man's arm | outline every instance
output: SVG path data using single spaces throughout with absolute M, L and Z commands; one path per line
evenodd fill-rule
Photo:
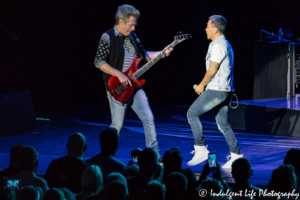
M 161 51 L 147 51 L 147 53 L 150 58 L 151 59 L 152 59 L 157 56 L 157 55 L 161 53 Z M 173 48 L 171 48 L 165 51 L 165 55 L 166 57 L 170 56 L 171 52 L 172 50 L 173 52 Z
M 113 76 L 116 76 L 119 80 L 122 83 L 126 85 L 128 85 L 132 86 L 132 84 L 129 78 L 120 71 L 114 68 L 107 63 L 102 64 L 99 68 L 102 71 Z
M 219 69 L 220 65 L 221 64 L 213 61 L 211 61 L 210 64 L 210 66 L 204 77 L 200 83 L 195 90 L 195 92 L 199 95 L 203 93 L 204 89 L 204 88 L 213 78 Z
M 120 71 L 114 68 L 106 62 L 110 52 L 109 53 L 110 43 L 110 36 L 106 33 L 104 33 L 101 37 L 97 50 L 95 58 L 95 63 L 94 61 L 95 67 L 99 69 L 105 73 L 118 77 L 119 81 L 124 84 L 127 85 L 132 85 L 130 79 Z

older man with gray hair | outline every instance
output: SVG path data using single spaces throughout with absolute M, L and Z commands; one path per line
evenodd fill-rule
M 44 179 L 37 176 L 36 173 L 38 166 L 38 156 L 39 154 L 34 147 L 30 146 L 25 146 L 18 151 L 17 160 L 18 162 L 18 166 L 20 170 L 13 178 L 13 179 L 22 181 L 22 186 L 30 186 L 28 185 L 37 186 L 41 188 L 42 188 L 43 192 L 46 192 L 49 188 L 47 183 Z
M 119 7 L 115 16 L 115 26 L 102 34 L 96 54 L 94 63 L 96 68 L 100 69 L 103 73 L 104 83 L 107 89 L 108 80 L 112 76 L 116 76 L 123 85 L 132 85 L 131 79 L 123 73 L 129 68 L 134 60 L 139 57 L 147 61 L 148 60 L 153 58 L 161 52 L 152 52 L 146 51 L 137 44 L 138 39 L 134 33 L 140 13 L 135 7 L 126 4 Z M 155 148 L 159 154 L 158 142 L 156 138 L 156 133 L 153 115 L 149 105 L 148 99 L 142 87 L 137 87 L 128 101 L 122 104 L 116 101 L 112 95 L 107 91 L 111 114 L 112 122 L 110 127 L 115 128 L 120 133 L 124 121 L 126 109 L 131 102 L 133 102 L 131 106 L 142 122 L 144 129 L 147 147 Z M 172 49 L 165 51 L 167 57 L 173 49 Z
M 224 135 L 230 150 L 231 158 L 227 163 L 222 166 L 222 168 L 230 168 L 233 161 L 244 156 L 240 154 L 240 149 L 238 146 L 236 137 L 229 123 L 229 106 L 233 92 L 235 91 L 233 87 L 234 52 L 231 46 L 224 36 L 224 32 L 228 21 L 222 15 L 214 15 L 209 18 L 206 29 L 207 39 L 211 40 L 206 57 L 206 68 L 207 72 L 202 80 L 196 88 L 195 91 L 199 96 L 189 109 L 187 115 L 193 134 L 195 140 L 194 151 L 195 155 L 188 163 L 189 166 L 194 166 L 208 159 L 208 151 L 205 145 L 205 140 L 203 134 L 203 129 L 199 117 L 210 110 L 215 109 L 215 118 L 219 129 Z

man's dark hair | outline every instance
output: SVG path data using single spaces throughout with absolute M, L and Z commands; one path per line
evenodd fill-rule
M 152 180 L 154 181 L 149 182 L 145 189 L 145 194 L 144 199 L 147 200 L 164 200 L 165 198 L 165 196 L 166 190 L 164 185 L 156 180 Z
M 139 166 L 135 165 L 131 165 L 127 166 L 127 167 L 125 175 L 126 178 L 136 176 L 139 172 Z
M 124 200 L 126 198 L 127 194 L 127 187 L 123 182 L 119 181 L 113 181 L 107 186 L 106 191 L 106 199 L 109 200 Z
M 76 200 L 75 194 L 72 193 L 69 189 L 65 188 L 58 188 L 59 190 L 63 192 L 64 195 L 66 200 Z
M 275 191 L 276 192 L 291 192 L 292 190 L 297 188 L 296 177 L 296 176 L 294 172 L 294 168 L 292 165 L 288 164 L 286 165 L 282 165 L 274 170 L 272 173 L 271 181 L 273 188 Z
M 218 193 L 222 190 L 223 192 L 223 187 L 220 181 L 219 181 L 215 179 L 208 179 L 204 180 L 201 184 L 201 189 L 206 189 L 204 190 L 209 191 L 213 190 L 214 193 Z
M 99 139 L 101 148 L 101 152 L 105 153 L 106 154 L 113 154 L 113 155 L 117 152 L 119 145 L 119 135 L 116 129 L 114 128 L 105 128 L 100 134 Z
M 290 164 L 294 167 L 297 178 L 300 174 L 300 149 L 298 148 L 293 148 L 289 150 L 286 155 L 284 162 L 285 166 L 286 164 Z
M 39 155 L 35 148 L 31 146 L 26 146 L 22 148 L 18 151 L 18 166 L 20 170 L 29 171 L 31 171 L 35 173 L 37 169 L 38 159 L 38 155 Z
M 138 160 L 139 172 L 139 174 L 150 174 L 157 169 L 158 161 L 158 155 L 156 150 L 152 148 L 145 148 L 141 153 Z
M 196 185 L 197 181 L 196 176 L 194 172 L 194 171 L 189 168 L 184 168 L 186 169 L 180 169 L 178 172 L 182 173 L 187 179 L 188 181 L 188 189 L 194 189 Z
M 44 195 L 43 198 L 43 200 L 65 200 L 65 197 L 62 191 L 56 188 L 52 188 L 48 190 L 47 190 Z
M 251 164 L 249 160 L 245 158 L 240 158 L 236 160 L 232 163 L 232 173 L 233 177 L 235 180 L 235 182 L 245 182 L 249 181 L 252 172 L 251 168 Z
M 209 20 L 211 20 L 211 22 L 218 30 L 221 34 L 224 34 L 225 30 L 226 30 L 227 22 L 226 18 L 220 15 L 213 15 L 209 17 Z
M 10 153 L 10 166 L 15 165 L 15 164 L 17 161 L 18 153 L 20 149 L 24 147 L 24 145 L 20 144 L 16 144 L 11 148 Z
M 168 171 L 178 171 L 182 166 L 182 156 L 180 151 L 176 149 L 173 149 L 166 151 L 163 158 L 164 169 Z
M 182 166 L 182 157 L 181 152 L 177 149 L 173 149 L 166 151 L 163 157 L 163 161 L 164 169 L 162 182 L 165 183 L 166 179 L 170 173 L 178 171 Z
M 187 189 L 187 180 L 185 176 L 182 173 L 178 172 L 173 172 L 167 177 L 166 184 L 166 198 L 169 199 L 180 199 L 186 193 Z
M 39 198 L 39 191 L 37 190 L 32 186 L 27 186 L 23 187 L 19 194 L 19 200 L 37 199 L 38 196 Z

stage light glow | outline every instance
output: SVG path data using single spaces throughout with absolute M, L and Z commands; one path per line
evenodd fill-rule
M 50 119 L 42 118 L 36 118 L 36 120 L 46 121 L 50 121 Z

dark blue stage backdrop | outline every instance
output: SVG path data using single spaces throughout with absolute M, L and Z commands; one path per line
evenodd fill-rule
M 259 30 L 263 29 L 277 34 L 279 28 L 292 28 L 294 35 L 300 37 L 299 16 L 300 1 L 281 0 L 254 0 L 250 1 L 232 0 L 192 0 L 188 1 L 162 0 L 143 1 L 139 0 L 123 1 L 100 0 L 78 1 L 43 1 L 5 0 L 0 2 L 0 24 L 6 24 L 4 29 L 16 35 L 9 35 L 2 31 L 0 35 L 0 93 L 5 93 L 28 90 L 30 93 L 37 112 L 62 112 L 81 109 L 94 106 L 108 105 L 100 71 L 93 66 L 94 57 L 101 34 L 114 25 L 114 16 L 118 6 L 126 2 L 136 7 L 141 13 L 136 32 L 144 46 L 148 50 L 160 50 L 172 42 L 174 34 L 178 31 L 184 30 L 192 34 L 193 38 L 177 46 L 171 57 L 163 60 L 158 63 L 148 72 L 144 76 L 146 83 L 144 87 L 149 98 L 151 105 L 189 105 L 197 98 L 191 86 L 200 82 L 205 72 L 204 60 L 209 42 L 206 38 L 205 29 L 209 15 L 220 14 L 228 18 L 228 28 L 226 35 L 235 52 L 235 78 L 234 82 L 238 99 L 251 99 L 253 91 L 253 55 L 255 40 L 259 38 Z

